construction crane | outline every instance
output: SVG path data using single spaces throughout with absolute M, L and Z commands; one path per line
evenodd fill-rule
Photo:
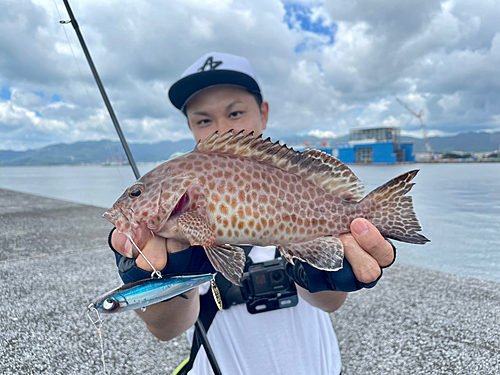
M 431 161 L 433 158 L 433 151 L 430 145 L 426 132 L 424 124 L 422 118 L 423 112 L 422 110 L 417 114 L 410 109 L 407 105 L 398 98 L 395 99 L 404 107 L 414 116 L 419 119 L 421 126 L 427 151 Z

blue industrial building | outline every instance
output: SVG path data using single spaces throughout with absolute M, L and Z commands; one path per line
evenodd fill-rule
M 400 140 L 400 128 L 370 128 L 368 129 L 359 129 L 351 130 L 350 135 L 350 141 L 346 143 L 338 145 L 338 159 L 345 163 L 362 163 L 371 164 L 384 163 L 415 162 L 413 151 L 413 142 L 402 143 Z

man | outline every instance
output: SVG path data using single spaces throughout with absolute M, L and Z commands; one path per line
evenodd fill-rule
M 394 250 L 373 225 L 363 219 L 356 219 L 351 224 L 351 233 L 340 235 L 345 249 L 344 270 L 327 273 L 297 262 L 295 267 L 289 265 L 287 272 L 298 285 L 299 302 L 296 306 L 253 315 L 249 314 L 244 304 L 238 304 L 216 314 L 207 333 L 223 374 L 339 374 L 341 366 L 338 346 L 328 313 L 337 310 L 345 301 L 347 292 L 374 285 L 381 275 L 381 267 L 389 266 L 394 260 Z M 170 101 L 186 116 L 188 125 L 196 140 L 203 140 L 215 131 L 223 133 L 229 130 L 261 133 L 267 128 L 269 104 L 264 101 L 254 72 L 247 59 L 227 54 L 211 53 L 204 56 L 187 69 L 169 91 Z M 145 312 L 138 312 L 152 334 L 161 340 L 169 340 L 183 333 L 195 323 L 200 311 L 199 291 L 196 289 L 186 293 L 187 299 L 179 297 L 148 307 Z M 153 266 L 165 273 L 199 272 L 209 265 L 203 250 L 181 241 L 150 236 L 140 247 Z M 152 270 L 143 258 L 138 256 L 125 236 L 113 231 L 109 241 L 117 253 L 117 261 L 122 279 L 126 282 L 148 277 Z M 254 247 L 248 255 L 255 263 L 275 258 L 274 247 Z M 212 374 L 204 350 L 199 350 L 190 374 Z M 134 254 L 132 259 L 124 258 L 130 254 Z

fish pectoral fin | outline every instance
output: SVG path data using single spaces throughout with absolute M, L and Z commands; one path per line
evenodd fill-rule
M 294 264 L 293 259 L 296 258 L 301 261 L 305 262 L 318 269 L 326 271 L 335 271 L 339 270 L 343 267 L 344 251 L 344 246 L 338 237 L 327 236 L 329 237 L 321 237 L 314 240 L 300 243 L 278 245 L 278 249 L 284 258 L 291 263 Z
M 197 211 L 189 211 L 180 215 L 178 221 L 179 227 L 192 246 L 209 246 L 215 241 L 216 235 L 209 222 L 206 216 Z
M 240 247 L 228 245 L 212 245 L 204 247 L 208 258 L 216 271 L 220 272 L 225 278 L 234 284 L 241 286 L 241 282 L 244 270 L 246 258 L 244 250 Z

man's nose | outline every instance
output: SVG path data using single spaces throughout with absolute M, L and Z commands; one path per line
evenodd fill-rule
M 225 119 L 217 121 L 216 126 L 216 127 L 219 132 L 219 134 L 222 134 L 234 128 L 234 124 L 230 121 L 228 119 Z

